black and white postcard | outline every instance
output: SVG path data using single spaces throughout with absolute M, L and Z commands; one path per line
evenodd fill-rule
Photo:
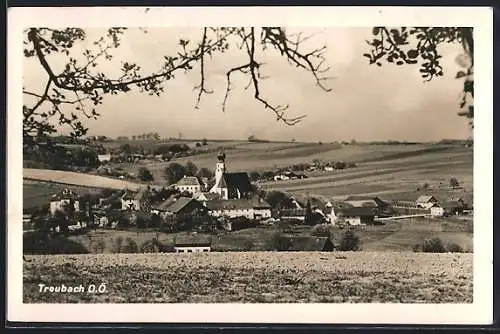
M 208 8 L 128 7 L 41 8 L 11 8 L 8 15 L 8 276 L 8 320 L 38 322 L 344 323 L 485 324 L 492 323 L 493 165 L 492 11 L 488 8 L 431 7 L 230 7 Z

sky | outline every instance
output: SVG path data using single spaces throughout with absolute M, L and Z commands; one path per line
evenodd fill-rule
M 225 54 L 205 61 L 206 86 L 215 93 L 203 96 L 199 108 L 195 109 L 197 94 L 193 89 L 199 83 L 200 77 L 198 64 L 188 75 L 181 72 L 166 85 L 164 94 L 158 97 L 132 91 L 125 95 L 106 97 L 97 110 L 102 116 L 97 120 L 85 120 L 84 124 L 89 128 L 89 135 L 128 136 L 156 131 L 163 137 L 203 138 L 214 139 L 246 139 L 250 134 L 262 139 L 330 142 L 355 139 L 359 141 L 386 140 L 431 141 L 472 136 L 466 118 L 457 116 L 462 81 L 454 78 L 459 67 L 455 59 L 461 52 L 460 45 L 448 44 L 441 48 L 444 76 L 425 83 L 416 66 L 397 66 L 389 64 L 380 67 L 369 65 L 368 59 L 362 55 L 370 49 L 365 40 L 371 38 L 371 28 L 346 28 L 294 29 L 312 36 L 304 45 L 304 51 L 326 45 L 325 58 L 330 70 L 326 75 L 333 78 L 324 84 L 333 90 L 329 93 L 317 87 L 311 74 L 286 63 L 279 53 L 259 50 L 256 57 L 265 63 L 260 72 L 269 78 L 261 82 L 261 95 L 275 104 L 289 104 L 287 112 L 290 117 L 306 114 L 306 118 L 296 125 L 290 126 L 276 120 L 275 115 L 254 99 L 252 89 L 244 90 L 249 80 L 243 75 L 235 75 L 225 112 L 221 110 L 226 87 L 226 71 L 233 66 L 244 64 L 246 60 L 244 53 L 235 47 Z M 147 74 L 160 68 L 164 55 L 175 55 L 179 49 L 178 38 L 201 40 L 202 28 L 148 28 L 146 33 L 137 29 L 131 29 L 124 34 L 121 47 L 112 51 L 113 60 L 100 62 L 98 69 L 113 76 L 117 74 L 123 60 L 138 63 Z M 29 90 L 42 92 L 47 76 L 35 58 L 25 58 L 23 65 L 24 87 Z M 93 48 L 92 42 L 106 31 L 90 27 L 87 31 L 87 42 L 75 48 L 75 52 L 84 48 Z M 57 55 L 47 57 L 53 69 L 61 70 L 66 58 Z M 32 104 L 33 100 L 25 99 L 26 104 Z

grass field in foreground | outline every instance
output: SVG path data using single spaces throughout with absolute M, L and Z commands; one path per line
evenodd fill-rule
M 24 262 L 23 289 L 23 303 L 213 303 L 239 302 L 248 303 L 306 303 L 311 302 L 340 303 L 344 302 L 359 303 L 379 302 L 388 303 L 472 303 L 473 281 L 472 254 L 385 253 L 369 252 L 346 252 L 312 253 L 243 252 L 237 253 L 136 254 L 27 256 L 28 261 Z M 39 284 L 50 286 L 88 286 L 92 284 L 98 285 L 103 283 L 107 286 L 105 293 L 40 293 Z

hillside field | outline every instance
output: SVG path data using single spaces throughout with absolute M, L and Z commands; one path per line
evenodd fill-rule
M 473 296 L 473 277 L 472 254 L 447 254 L 379 252 L 331 252 L 325 253 L 295 252 L 228 252 L 223 253 L 72 255 L 28 256 L 24 263 L 23 288 L 23 303 L 314 303 L 368 303 L 372 302 L 393 303 L 471 303 Z M 91 284 L 98 286 L 104 282 L 106 289 L 101 293 L 60 293 L 40 292 L 39 284 L 50 286 L 82 286 L 86 289 Z

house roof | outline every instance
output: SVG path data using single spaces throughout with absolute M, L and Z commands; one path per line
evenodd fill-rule
M 266 201 L 260 198 L 254 198 L 250 199 L 240 199 L 224 200 L 218 199 L 220 200 L 215 200 L 207 201 L 206 205 L 209 210 L 234 209 L 243 209 L 262 208 L 266 209 L 271 207 Z
M 373 208 L 369 207 L 351 207 L 349 208 L 344 208 L 340 210 L 339 211 L 345 216 L 357 216 L 361 217 L 374 216 L 375 214 Z
M 141 200 L 145 197 L 147 193 L 147 189 L 145 188 L 140 188 L 139 191 L 134 192 L 127 189 L 123 195 L 122 194 L 122 199 L 127 200 Z
M 166 211 L 171 204 L 176 201 L 174 197 L 175 196 L 170 196 L 170 197 L 163 201 L 159 203 L 155 204 L 152 205 L 152 208 L 155 209 L 162 211 Z
M 175 184 L 177 184 L 177 186 L 200 186 L 200 183 L 197 177 L 191 176 L 185 176 Z
M 380 200 L 378 197 L 370 196 L 355 195 L 351 195 L 346 198 L 345 201 L 375 201 Z
M 327 243 L 331 242 L 328 237 L 294 237 L 290 239 L 291 245 L 288 250 L 293 251 L 319 251 L 324 250 Z
M 203 192 L 196 195 L 195 199 L 200 200 L 200 198 L 205 198 L 208 200 L 213 200 L 220 199 L 220 195 L 217 193 Z
M 66 188 L 55 194 L 51 197 L 51 201 L 59 201 L 65 199 L 70 199 L 77 200 L 79 197 L 79 195 L 71 189 Z
M 430 195 L 420 195 L 416 201 L 416 203 L 427 203 L 431 201 L 437 201 L 434 196 Z
M 164 209 L 162 210 L 166 211 L 174 213 L 174 214 L 179 212 L 190 203 L 193 201 L 197 203 L 201 206 L 203 205 L 194 199 L 186 197 L 180 197 L 180 198 L 176 200 L 171 202 L 170 205 L 165 205 Z

